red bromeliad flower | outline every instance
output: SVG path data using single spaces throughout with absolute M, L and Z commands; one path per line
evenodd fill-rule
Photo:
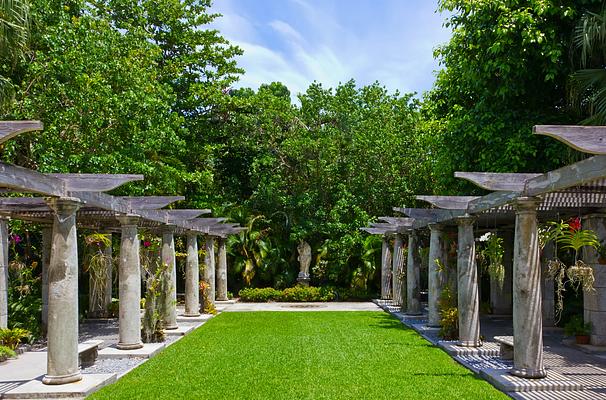
M 579 231 L 581 228 L 581 221 L 580 217 L 576 217 L 576 218 L 571 219 L 568 223 L 570 227 L 570 230 L 574 232 L 577 231 Z
M 145 246 L 146 248 L 151 246 L 151 242 L 149 241 L 144 241 L 143 244 L 144 248 Z

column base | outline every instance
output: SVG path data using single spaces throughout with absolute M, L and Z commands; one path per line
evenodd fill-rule
M 482 346 L 482 342 L 480 340 L 476 341 L 470 340 L 460 340 L 457 345 L 463 347 L 480 347 Z
M 407 311 L 406 310 L 405 315 L 412 316 L 417 316 L 422 315 L 422 312 L 420 311 Z
M 82 380 L 82 376 L 79 370 L 77 372 L 72 374 L 56 376 L 52 375 L 45 375 L 42 380 L 43 383 L 47 385 L 59 385 L 71 383 L 76 382 Z
M 215 301 L 227 301 L 230 300 L 226 297 L 223 298 L 219 297 L 215 299 L 217 300 Z
M 172 325 L 166 326 L 165 325 L 164 330 L 174 330 L 178 328 L 178 325 L 176 324 Z
M 543 369 L 516 368 L 513 368 L 510 372 L 511 375 L 524 378 L 532 379 L 536 379 L 545 378 L 547 375 L 546 371 Z
M 143 347 L 143 343 L 141 342 L 137 343 L 133 343 L 131 344 L 125 343 L 118 343 L 116 346 L 117 349 L 122 350 L 131 350 L 138 349 Z
M 195 312 L 189 313 L 185 312 L 185 313 L 181 315 L 184 317 L 199 317 L 201 314 L 199 312 Z M 177 328 L 172 328 L 175 329 Z

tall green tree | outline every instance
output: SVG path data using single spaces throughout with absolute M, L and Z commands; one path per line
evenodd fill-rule
M 2 0 L 0 7 L 0 114 L 9 106 L 13 99 L 14 95 L 14 85 L 10 77 L 17 63 L 22 60 L 25 54 L 28 42 L 29 34 L 29 0 Z

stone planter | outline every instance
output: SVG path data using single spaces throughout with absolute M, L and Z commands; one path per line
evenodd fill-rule
M 576 340 L 577 345 L 578 344 L 582 344 L 586 345 L 590 343 L 590 336 L 588 335 L 577 335 L 575 336 Z

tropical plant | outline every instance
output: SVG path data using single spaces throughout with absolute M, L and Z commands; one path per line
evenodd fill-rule
M 453 340 L 457 339 L 459 335 L 458 326 L 458 309 L 456 305 L 456 299 L 454 294 L 448 285 L 445 285 L 440 295 L 439 304 L 440 309 L 439 313 L 440 317 L 440 327 L 439 336 L 445 340 Z
M 584 323 L 583 317 L 579 315 L 574 315 L 564 326 L 564 331 L 567 336 L 581 336 L 590 335 L 592 326 L 591 322 Z
M 584 292 L 589 293 L 595 290 L 593 286 L 595 280 L 592 268 L 579 258 L 581 249 L 587 246 L 595 249 L 599 249 L 600 243 L 596 233 L 591 230 L 582 230 L 580 218 L 575 218 L 566 222 L 562 221 L 558 222 L 549 222 L 545 234 L 546 240 L 550 240 L 554 242 L 555 252 L 555 257 L 547 262 L 547 273 L 550 278 L 554 279 L 555 284 L 556 304 L 555 312 L 558 320 L 561 316 L 563 308 L 563 297 L 566 283 L 565 279 L 567 276 L 569 284 L 576 290 L 581 287 Z M 567 250 L 573 252 L 573 264 L 569 266 L 562 262 L 558 255 L 558 246 L 562 250 Z
M 503 239 L 498 236 L 495 232 L 488 232 L 479 239 L 482 246 L 478 254 L 479 259 L 492 280 L 497 283 L 499 288 L 502 290 L 505 278 L 505 268 L 503 264 L 504 249 L 503 244 Z
M 108 305 L 104 303 L 111 298 L 111 293 L 105 293 L 111 286 L 111 282 L 108 286 L 108 280 L 111 279 L 111 273 L 114 263 L 113 257 L 106 254 L 105 249 L 112 247 L 111 236 L 105 234 L 95 233 L 85 236 L 85 242 L 89 251 L 84 263 L 84 271 L 89 273 L 90 281 L 89 287 L 91 303 L 89 303 L 89 314 L 92 316 L 107 316 L 102 314 Z
M 7 329 L 9 328 L 0 328 L 0 344 L 7 347 L 12 350 L 15 350 L 22 341 L 23 339 L 30 338 L 31 336 L 30 332 L 25 329 L 19 328 Z
M 0 362 L 2 362 L 9 358 L 13 358 L 17 356 L 16 355 L 15 351 L 6 346 L 4 346 L 0 345 Z

